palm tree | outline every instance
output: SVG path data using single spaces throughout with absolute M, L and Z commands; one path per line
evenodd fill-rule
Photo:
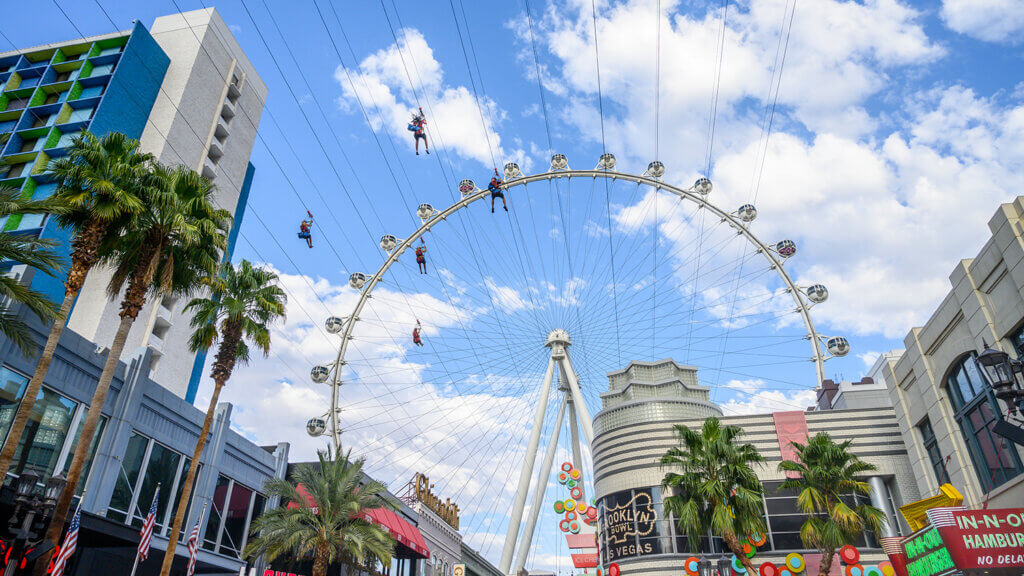
M 268 497 L 278 496 L 283 506 L 265 513 L 254 523 L 245 556 L 249 558 L 263 556 L 269 561 L 286 554 L 294 557 L 313 560 L 313 576 L 326 576 L 329 565 L 338 560 L 354 566 L 377 560 L 389 566 L 395 540 L 386 530 L 364 517 L 369 510 L 391 506 L 385 500 L 386 486 L 370 479 L 363 483 L 363 458 L 352 460 L 349 452 L 343 453 L 339 448 L 333 457 L 329 451 L 319 451 L 319 465 L 299 465 L 293 479 L 306 491 L 308 499 L 298 491 L 296 486 L 285 480 L 273 479 L 264 486 Z M 286 504 L 295 503 L 291 508 Z
M 229 262 L 222 263 L 219 276 L 206 280 L 205 284 L 211 288 L 209 296 L 192 300 L 184 309 L 194 313 L 190 323 L 194 330 L 189 342 L 191 351 L 208 350 L 219 338 L 220 344 L 211 372 L 215 386 L 175 513 L 171 534 L 180 534 L 194 482 L 222 388 L 230 378 L 236 364 L 246 364 L 249 359 L 249 341 L 266 356 L 270 350 L 270 335 L 269 324 L 284 316 L 287 297 L 277 283 L 278 276 L 268 269 L 255 267 L 245 259 L 237 268 Z M 172 537 L 165 552 L 161 575 L 168 576 L 173 562 L 177 539 Z
M 681 444 L 668 450 L 660 461 L 663 466 L 677 467 L 680 471 L 667 473 L 661 485 L 674 489 L 675 493 L 665 499 L 665 509 L 675 516 L 679 527 L 686 533 L 692 550 L 696 553 L 700 541 L 709 531 L 721 537 L 724 543 L 741 561 L 749 574 L 755 574 L 754 568 L 742 549 L 741 539 L 755 533 L 766 533 L 762 512 L 762 500 L 763 488 L 752 466 L 762 464 L 764 460 L 751 443 L 737 444 L 737 439 L 744 433 L 738 426 L 722 425 L 716 417 L 707 418 L 699 430 L 694 430 L 682 425 L 674 425 Z
M 818 576 L 827 576 L 837 549 L 854 542 L 866 528 L 878 534 L 887 518 L 878 508 L 865 504 L 849 504 L 842 499 L 855 495 L 869 496 L 870 484 L 857 479 L 857 475 L 876 470 L 875 466 L 862 460 L 848 450 L 853 442 L 848 440 L 838 444 L 824 431 L 813 436 L 806 444 L 792 442 L 797 454 L 795 460 L 783 460 L 778 467 L 780 471 L 799 474 L 782 482 L 780 489 L 798 491 L 797 505 L 807 516 L 800 530 L 801 539 L 805 545 L 820 552 L 822 557 Z
M 57 504 L 47 538 L 55 543 L 59 540 L 106 397 L 132 324 L 146 303 L 148 294 L 186 296 L 198 290 L 203 280 L 215 271 L 227 242 L 226 235 L 231 219 L 229 212 L 214 207 L 215 188 L 209 181 L 186 167 L 170 168 L 155 164 L 151 186 L 146 187 L 145 208 L 135 216 L 120 238 L 107 238 L 102 249 L 105 263 L 112 265 L 113 273 L 107 292 L 112 298 L 127 286 L 121 305 L 120 323 L 110 347 L 104 368 L 90 403 L 89 408 L 67 477 L 67 484 Z
M 57 189 L 50 201 L 64 208 L 54 216 L 60 227 L 75 230 L 71 243 L 70 266 L 65 284 L 65 297 L 55 317 L 38 363 L 15 416 L 0 456 L 0 478 L 4 477 L 10 466 L 58 344 L 68 316 L 89 272 L 99 259 L 104 238 L 115 233 L 125 218 L 142 210 L 141 189 L 150 172 L 152 155 L 138 152 L 139 142 L 119 133 L 111 133 L 99 138 L 86 132 L 73 140 L 67 155 L 52 162 L 49 168 L 57 183 Z
M 7 300 L 8 304 L 0 308 L 0 332 L 16 345 L 26 359 L 32 357 L 36 352 L 35 342 L 26 323 L 19 318 L 13 304 L 21 304 L 42 321 L 51 321 L 58 311 L 57 306 L 44 294 L 30 288 L 11 276 L 0 276 L 0 299 Z M 53 240 L 36 238 L 15 233 L 0 233 L 0 262 L 10 262 L 27 265 L 47 275 L 54 276 L 62 271 L 62 259 L 51 250 L 58 244 Z M 23 215 L 61 212 L 61 204 L 51 197 L 40 200 L 23 199 L 20 192 L 7 186 L 0 186 L 0 219 Z

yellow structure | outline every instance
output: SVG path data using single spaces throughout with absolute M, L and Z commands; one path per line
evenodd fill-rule
M 900 511 L 911 529 L 916 532 L 928 524 L 926 511 L 933 508 L 959 506 L 963 503 L 964 496 L 952 485 L 947 483 L 940 486 L 938 495 L 923 499 L 900 507 Z

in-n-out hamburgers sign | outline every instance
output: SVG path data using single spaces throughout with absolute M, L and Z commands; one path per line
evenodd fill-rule
M 989 510 L 967 510 L 955 508 L 937 508 L 928 511 L 930 525 L 905 539 L 903 545 L 907 560 L 907 576 L 942 576 L 959 572 L 982 574 L 1011 573 L 1020 574 L 1024 565 L 1024 508 Z

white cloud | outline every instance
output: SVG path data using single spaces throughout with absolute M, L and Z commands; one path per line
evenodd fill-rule
M 943 20 L 949 28 L 955 31 L 981 40 L 1000 43 L 1019 44 L 1024 36 L 1024 4 L 1017 0 L 943 0 L 941 14 Z
M 779 390 L 763 390 L 752 394 L 740 396 L 727 401 L 721 405 L 724 414 L 728 416 L 735 415 L 760 414 L 782 411 L 804 410 L 805 408 L 817 404 L 816 393 L 812 390 L 793 391 L 789 393 Z
M 865 368 L 871 368 L 877 360 L 881 355 L 879 351 L 870 350 L 856 355 L 863 363 Z
M 505 150 L 498 127 L 507 115 L 494 101 L 481 94 L 479 102 L 469 87 L 445 85 L 443 68 L 422 33 L 414 29 L 399 30 L 399 42 L 368 56 L 359 65 L 357 70 L 350 70 L 351 80 L 340 65 L 333 76 L 343 90 L 342 107 L 350 111 L 358 101 L 366 108 L 372 129 L 388 131 L 412 149 L 415 143 L 407 128 L 412 113 L 421 105 L 427 115 L 427 137 L 435 152 L 443 145 L 447 150 L 490 167 L 497 163 L 500 167 L 506 160 L 519 162 L 520 166 L 527 166 L 523 149 Z M 416 89 L 410 86 L 410 76 Z

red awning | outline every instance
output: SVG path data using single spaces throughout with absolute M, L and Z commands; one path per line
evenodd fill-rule
M 430 552 L 418 528 L 399 516 L 396 512 L 388 509 L 381 508 L 366 511 L 365 517 L 370 520 L 386 528 L 395 538 L 399 542 L 423 558 L 430 558 Z
M 401 517 L 395 512 L 388 509 L 381 508 L 364 511 L 364 518 L 386 528 L 396 541 L 411 550 L 422 558 L 430 558 L 430 552 L 419 529 Z M 306 506 L 316 509 L 316 504 L 314 500 L 308 493 L 303 485 L 299 484 L 296 488 L 299 494 L 305 502 Z M 288 508 L 299 507 L 298 503 L 292 502 L 288 504 Z

